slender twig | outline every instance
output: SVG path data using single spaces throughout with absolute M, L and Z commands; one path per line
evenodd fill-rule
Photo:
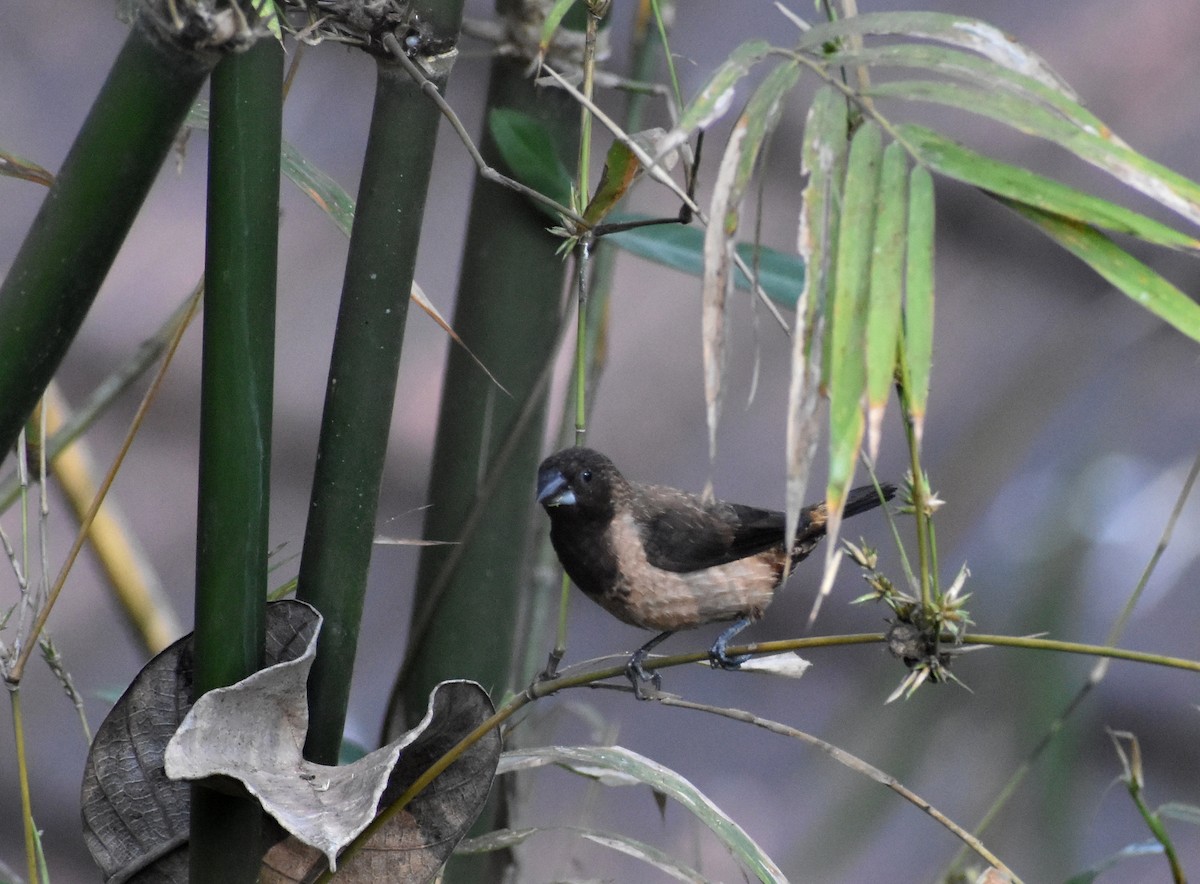
M 1171 542 L 1176 524 L 1200 474 L 1200 452 L 1198 452 L 1186 477 L 1158 542 L 1128 600 L 1114 622 L 1105 641 L 1106 645 L 1115 645 L 1118 640 L 1143 593 L 1162 556 Z M 1105 675 L 1106 661 L 1101 660 L 1089 675 L 1089 682 L 1098 683 Z
M 948 817 L 923 798 L 905 786 L 895 778 L 858 757 L 828 742 L 796 728 L 737 709 L 693 702 L 676 697 L 664 696 L 660 701 L 663 705 L 709 713 L 751 724 L 777 734 L 804 742 L 820 750 L 841 764 L 887 787 L 924 812 L 947 829 L 992 866 L 1009 877 L 1013 884 L 1021 884 L 1021 879 L 973 835 Z
M 1111 660 L 1118 659 L 1110 654 L 1099 657 L 1084 683 L 1051 723 L 1039 741 L 1020 763 L 972 830 L 979 835 L 988 828 L 1032 769 L 1034 765 L 1062 730 L 1066 723 L 1090 693 L 1104 678 Z M 1105 641 L 1106 646 L 1114 647 L 1132 611 L 1171 540 L 1178 519 L 1200 473 L 1200 453 L 1198 453 L 1186 478 L 1155 549 L 1129 599 L 1114 623 Z M 949 869 L 957 868 L 966 856 L 961 851 L 950 863 Z
M 140 403 L 116 457 L 104 478 L 92 504 L 80 522 L 80 527 L 45 603 L 34 622 L 26 643 L 16 663 L 4 678 L 14 686 L 19 683 L 30 655 L 37 644 L 37 638 L 43 628 L 88 535 L 89 529 L 129 450 L 135 437 L 159 390 L 188 323 L 185 321 L 179 325 L 168 347 L 158 372 Z M 199 303 L 202 287 L 198 285 L 192 296 L 193 311 Z
M 685 189 L 668 174 L 657 159 L 652 157 L 614 121 L 597 106 L 593 101 L 583 94 L 552 68 L 544 64 L 543 69 L 557 82 L 559 86 L 594 115 L 595 119 L 607 128 L 614 137 L 627 147 L 651 177 L 670 190 L 704 222 L 707 223 L 702 211 L 692 198 L 688 196 Z
M 709 224 L 707 216 L 685 189 L 662 168 L 659 158 L 654 158 L 596 105 L 549 66 L 544 65 L 543 69 L 569 94 L 590 110 L 595 117 L 607 128 L 614 137 L 627 147 L 651 177 L 672 191 L 703 225 Z M 755 294 L 763 301 L 781 327 L 787 330 L 788 326 L 782 315 L 761 286 L 754 283 Z M 733 262 L 752 283 L 754 279 L 752 270 L 741 257 L 735 253 Z
M 383 44 L 401 66 L 419 85 L 422 91 L 436 106 L 452 127 L 474 162 L 481 177 L 491 182 L 511 189 L 550 208 L 585 230 L 589 226 L 581 215 L 540 192 L 504 175 L 489 165 L 484 159 L 455 112 L 433 84 L 403 50 L 393 34 L 388 34 L 383 39 Z
M 30 884 L 39 880 L 38 871 L 35 822 L 33 817 L 28 772 L 28 761 L 25 749 L 24 722 L 19 688 L 14 683 L 9 690 L 12 712 L 16 755 L 17 759 L 25 848 Z
M 536 681 L 520 694 L 516 695 L 466 736 L 421 775 L 359 835 L 340 857 L 344 860 L 359 850 L 386 822 L 398 813 L 472 745 L 529 703 L 566 689 L 582 687 L 600 687 L 599 682 L 626 677 L 626 665 L 622 664 L 581 671 L 568 671 L 552 679 Z M 963 639 L 968 644 L 1007 646 L 1103 656 L 1200 672 L 1200 662 L 1118 649 L 1025 637 L 974 635 Z M 879 633 L 814 637 L 760 643 L 728 648 L 730 656 L 760 655 L 821 647 L 886 643 L 886 635 Z M 643 667 L 650 670 L 708 661 L 706 651 L 647 659 Z M 330 874 L 326 871 L 317 881 L 330 881 Z

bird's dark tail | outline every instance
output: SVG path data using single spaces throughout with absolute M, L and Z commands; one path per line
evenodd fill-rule
M 881 504 L 880 496 L 873 484 L 853 489 L 849 492 L 843 514 L 843 519 L 874 508 Z M 880 485 L 884 502 L 890 500 L 896 495 L 896 486 L 884 483 Z
M 794 543 L 792 553 L 792 562 L 793 566 L 809 555 L 826 533 L 828 515 L 825 502 L 806 509 L 802 514 L 801 525 Z M 881 505 L 881 498 L 875 486 L 859 486 L 849 492 L 843 512 L 843 519 L 872 509 Z M 889 484 L 880 484 L 883 500 L 891 500 L 896 492 L 896 486 Z

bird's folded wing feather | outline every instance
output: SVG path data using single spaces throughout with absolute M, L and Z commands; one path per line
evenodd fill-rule
M 683 573 L 704 569 L 741 559 L 782 543 L 784 528 L 783 513 L 719 501 L 705 504 L 700 497 L 666 487 L 642 485 L 633 496 L 634 519 L 642 536 L 648 562 L 655 567 L 674 572 Z

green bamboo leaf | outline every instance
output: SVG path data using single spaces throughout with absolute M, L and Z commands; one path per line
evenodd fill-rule
M 768 41 L 755 39 L 745 42 L 736 48 L 726 61 L 716 69 L 697 95 L 684 109 L 672 134 L 670 146 L 677 146 L 688 138 L 693 131 L 704 128 L 725 113 L 732 103 L 736 86 L 751 71 L 754 66 L 768 55 L 772 47 Z
M 865 14 L 815 26 L 801 35 L 797 48 L 809 49 L 839 42 L 848 36 L 896 35 L 910 38 L 931 40 L 960 47 L 979 54 L 1002 66 L 1035 79 L 1065 95 L 1074 97 L 1073 91 L 1039 56 L 991 24 L 972 18 L 941 13 L 923 12 Z
M 781 116 L 783 100 L 794 87 L 799 77 L 800 69 L 797 63 L 788 61 L 779 65 L 765 77 L 750 99 L 741 117 L 746 127 L 746 136 L 743 142 L 734 185 L 735 200 L 739 200 L 747 187 L 766 139 L 775 129 Z
M 322 210 L 330 217 L 344 235 L 349 236 L 353 225 L 354 209 L 354 200 L 337 182 L 303 156 L 294 145 L 284 139 L 281 151 L 281 168 L 284 174 Z
M 1192 339 L 1200 342 L 1200 305 L 1163 277 L 1122 249 L 1093 227 L 1002 197 L 997 197 L 1000 201 L 1031 221 L 1062 246 L 1088 264 L 1105 279 L 1140 305 Z
M 935 201 L 932 177 L 925 168 L 918 166 L 912 170 L 909 183 L 909 207 L 908 218 L 904 323 L 905 345 L 904 352 L 907 402 L 918 446 L 922 440 L 931 374 L 934 312 L 934 282 L 933 273 L 934 251 Z
M 488 122 L 489 130 L 512 177 L 524 184 L 552 198 L 561 205 L 570 204 L 571 177 L 555 148 L 555 142 L 543 123 L 528 115 L 511 109 L 497 108 L 489 113 Z
M 599 223 L 625 194 L 639 174 L 642 167 L 627 144 L 617 139 L 609 148 L 599 183 L 583 214 L 585 221 L 592 225 Z
M 1159 806 L 1155 812 L 1157 816 L 1176 820 L 1200 826 L 1200 807 L 1180 802 L 1168 802 Z
M 742 112 L 728 140 L 713 189 L 709 211 L 711 222 L 705 230 L 702 299 L 702 339 L 707 421 L 709 430 L 710 453 L 715 453 L 715 440 L 722 395 L 727 317 L 726 296 L 731 287 L 730 266 L 733 260 L 733 237 L 737 234 L 741 202 L 767 138 L 779 121 L 783 97 L 794 87 L 799 75 L 797 62 L 790 61 L 779 65 L 764 79 Z
M 456 855 L 468 855 L 484 853 L 507 849 L 522 844 L 531 837 L 544 831 L 554 831 L 540 827 L 527 827 L 519 829 L 497 829 L 478 836 L 465 838 L 457 846 L 454 851 Z
M 865 335 L 867 296 L 883 146 L 881 129 L 869 120 L 857 132 L 851 143 L 839 232 L 830 326 L 828 334 L 830 351 L 829 397 L 830 401 L 830 459 L 826 498 L 832 514 L 840 512 L 846 492 L 851 482 L 864 431 L 862 404 L 866 384 Z M 836 538 L 837 516 L 830 519 L 830 539 Z
M 251 6 L 258 17 L 258 24 L 265 27 L 274 39 L 282 43 L 283 35 L 280 20 L 281 11 L 278 0 L 251 0 Z
M 349 236 L 352 228 L 354 212 L 354 200 L 343 187 L 318 167 L 313 164 L 292 144 L 285 139 L 281 148 L 281 171 L 290 180 L 322 210 L 326 213 L 344 235 Z M 207 129 L 209 120 L 209 109 L 207 100 L 201 99 L 194 103 L 189 112 L 186 123 L 189 128 Z
M 931 130 L 913 124 L 902 124 L 898 129 L 900 136 L 916 153 L 918 159 L 939 173 L 975 186 L 994 194 L 1012 199 L 1049 212 L 1109 230 L 1134 236 L 1151 243 L 1168 247 L 1194 250 L 1200 247 L 1200 241 L 1146 216 L 1022 168 L 982 155 Z
M 456 854 L 475 854 L 507 849 L 522 844 L 533 836 L 545 833 L 572 833 L 593 842 L 641 860 L 678 880 L 703 884 L 709 880 L 693 869 L 681 863 L 669 854 L 649 844 L 622 834 L 595 829 L 571 826 L 553 826 L 518 829 L 505 829 L 497 830 L 475 838 L 465 839 L 455 849 Z
M 703 233 L 697 228 L 674 224 L 664 224 L 639 228 L 605 236 L 605 240 L 635 255 L 699 278 L 703 270 Z M 763 246 L 739 243 L 735 250 L 751 267 L 757 263 L 759 284 L 770 298 L 785 307 L 794 307 L 805 278 L 804 263 L 796 256 Z M 735 287 L 747 291 L 751 289 L 750 280 L 738 270 L 735 275 Z M 623 214 L 611 217 L 615 221 L 649 219 L 645 215 Z
M 827 66 L 854 66 L 916 68 L 956 79 L 987 89 L 1000 89 L 1042 104 L 1076 125 L 1099 132 L 1105 129 L 1104 124 L 1077 101 L 1073 95 L 1048 85 L 1042 80 L 1019 72 L 981 56 L 945 46 L 934 44 L 900 43 L 857 49 L 848 46 L 823 58 Z
M 689 781 L 674 771 L 623 747 L 554 746 L 550 747 L 511 750 L 503 754 L 497 775 L 517 768 L 524 769 L 551 764 L 559 765 L 607 785 L 643 784 L 677 802 L 694 815 L 730 850 L 734 857 L 762 882 L 785 882 L 786 878 L 781 870 L 752 838 Z M 608 780 L 606 774 L 616 774 L 616 780 Z
M 1150 856 L 1162 856 L 1164 852 L 1163 845 L 1155 841 L 1147 841 L 1127 845 L 1119 851 L 1094 864 L 1087 869 L 1074 875 L 1065 882 L 1065 884 L 1092 884 L 1104 873 L 1125 860 Z
M 543 23 L 539 40 L 539 57 L 544 59 L 554 35 L 562 21 L 577 0 L 557 0 L 546 15 Z
M 651 866 L 677 880 L 705 884 L 708 880 L 693 869 L 681 863 L 670 854 L 654 846 L 618 833 L 596 832 L 580 832 L 582 837 L 593 842 L 637 859 Z
M 831 86 L 820 88 L 807 115 L 801 152 L 801 172 L 808 177 L 802 195 L 798 249 L 807 271 L 797 311 L 792 355 L 787 420 L 787 451 L 785 521 L 786 536 L 795 536 L 800 509 L 806 502 L 808 476 L 819 438 L 817 407 L 826 351 L 823 347 L 826 306 L 840 205 L 839 187 L 847 153 L 849 125 L 847 100 Z
M 908 172 L 906 151 L 900 143 L 891 143 L 884 152 L 871 266 L 866 333 L 868 451 L 873 462 L 877 457 L 884 413 L 894 377 L 904 283 Z
M 1200 185 L 1134 151 L 1113 135 L 1107 127 L 1097 131 L 1090 127 L 1081 127 L 1032 101 L 1004 92 L 972 88 L 964 85 L 922 80 L 878 84 L 869 90 L 871 97 L 892 97 L 906 100 L 931 102 L 964 110 L 994 119 L 1024 133 L 1048 140 L 1061 146 L 1194 223 L 1200 226 Z

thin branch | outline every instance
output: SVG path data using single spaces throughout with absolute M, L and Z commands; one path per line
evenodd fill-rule
M 121 466 L 144 419 L 160 388 L 177 348 L 188 325 L 186 321 L 180 324 L 168 347 L 158 372 L 143 398 L 136 412 L 116 457 L 99 488 L 91 506 L 80 522 L 80 527 L 52 588 L 45 604 L 34 622 L 17 662 L 5 676 L 5 680 L 13 686 L 19 683 L 30 655 L 37 644 L 37 637 L 43 629 L 79 553 L 88 535 L 91 525 Z M 192 311 L 198 306 L 202 290 L 202 284 L 197 286 L 192 297 Z
M 489 181 L 511 189 L 550 208 L 585 230 L 589 226 L 582 216 L 540 192 L 504 175 L 488 165 L 475 145 L 457 115 L 435 86 L 406 54 L 393 34 L 387 34 L 382 42 L 398 63 L 419 85 L 422 91 L 437 107 L 453 128 L 474 162 L 480 175 Z
M 777 734 L 804 742 L 820 750 L 841 764 L 892 790 L 946 828 L 993 867 L 1007 875 L 1014 884 L 1021 884 L 1021 879 L 998 858 L 985 847 L 980 840 L 941 812 L 926 800 L 902 784 L 895 778 L 854 755 L 826 741 L 800 730 L 769 719 L 765 719 L 743 710 L 698 703 L 674 697 L 661 697 L 662 705 L 709 713 L 751 724 Z
M 978 834 L 986 830 L 1007 803 L 1041 756 L 1053 742 L 1068 721 L 1090 693 L 1105 678 L 1112 656 L 1101 656 L 1085 681 L 1059 714 L 1050 724 L 1043 736 L 1017 767 L 973 829 Z M 1198 453 L 1186 478 L 1157 545 L 1129 599 L 1114 623 L 1106 639 L 1106 646 L 1114 646 L 1144 589 L 1172 538 L 1177 521 L 1200 473 L 1200 453 Z M 951 862 L 949 869 L 956 868 L 965 859 L 961 851 Z

